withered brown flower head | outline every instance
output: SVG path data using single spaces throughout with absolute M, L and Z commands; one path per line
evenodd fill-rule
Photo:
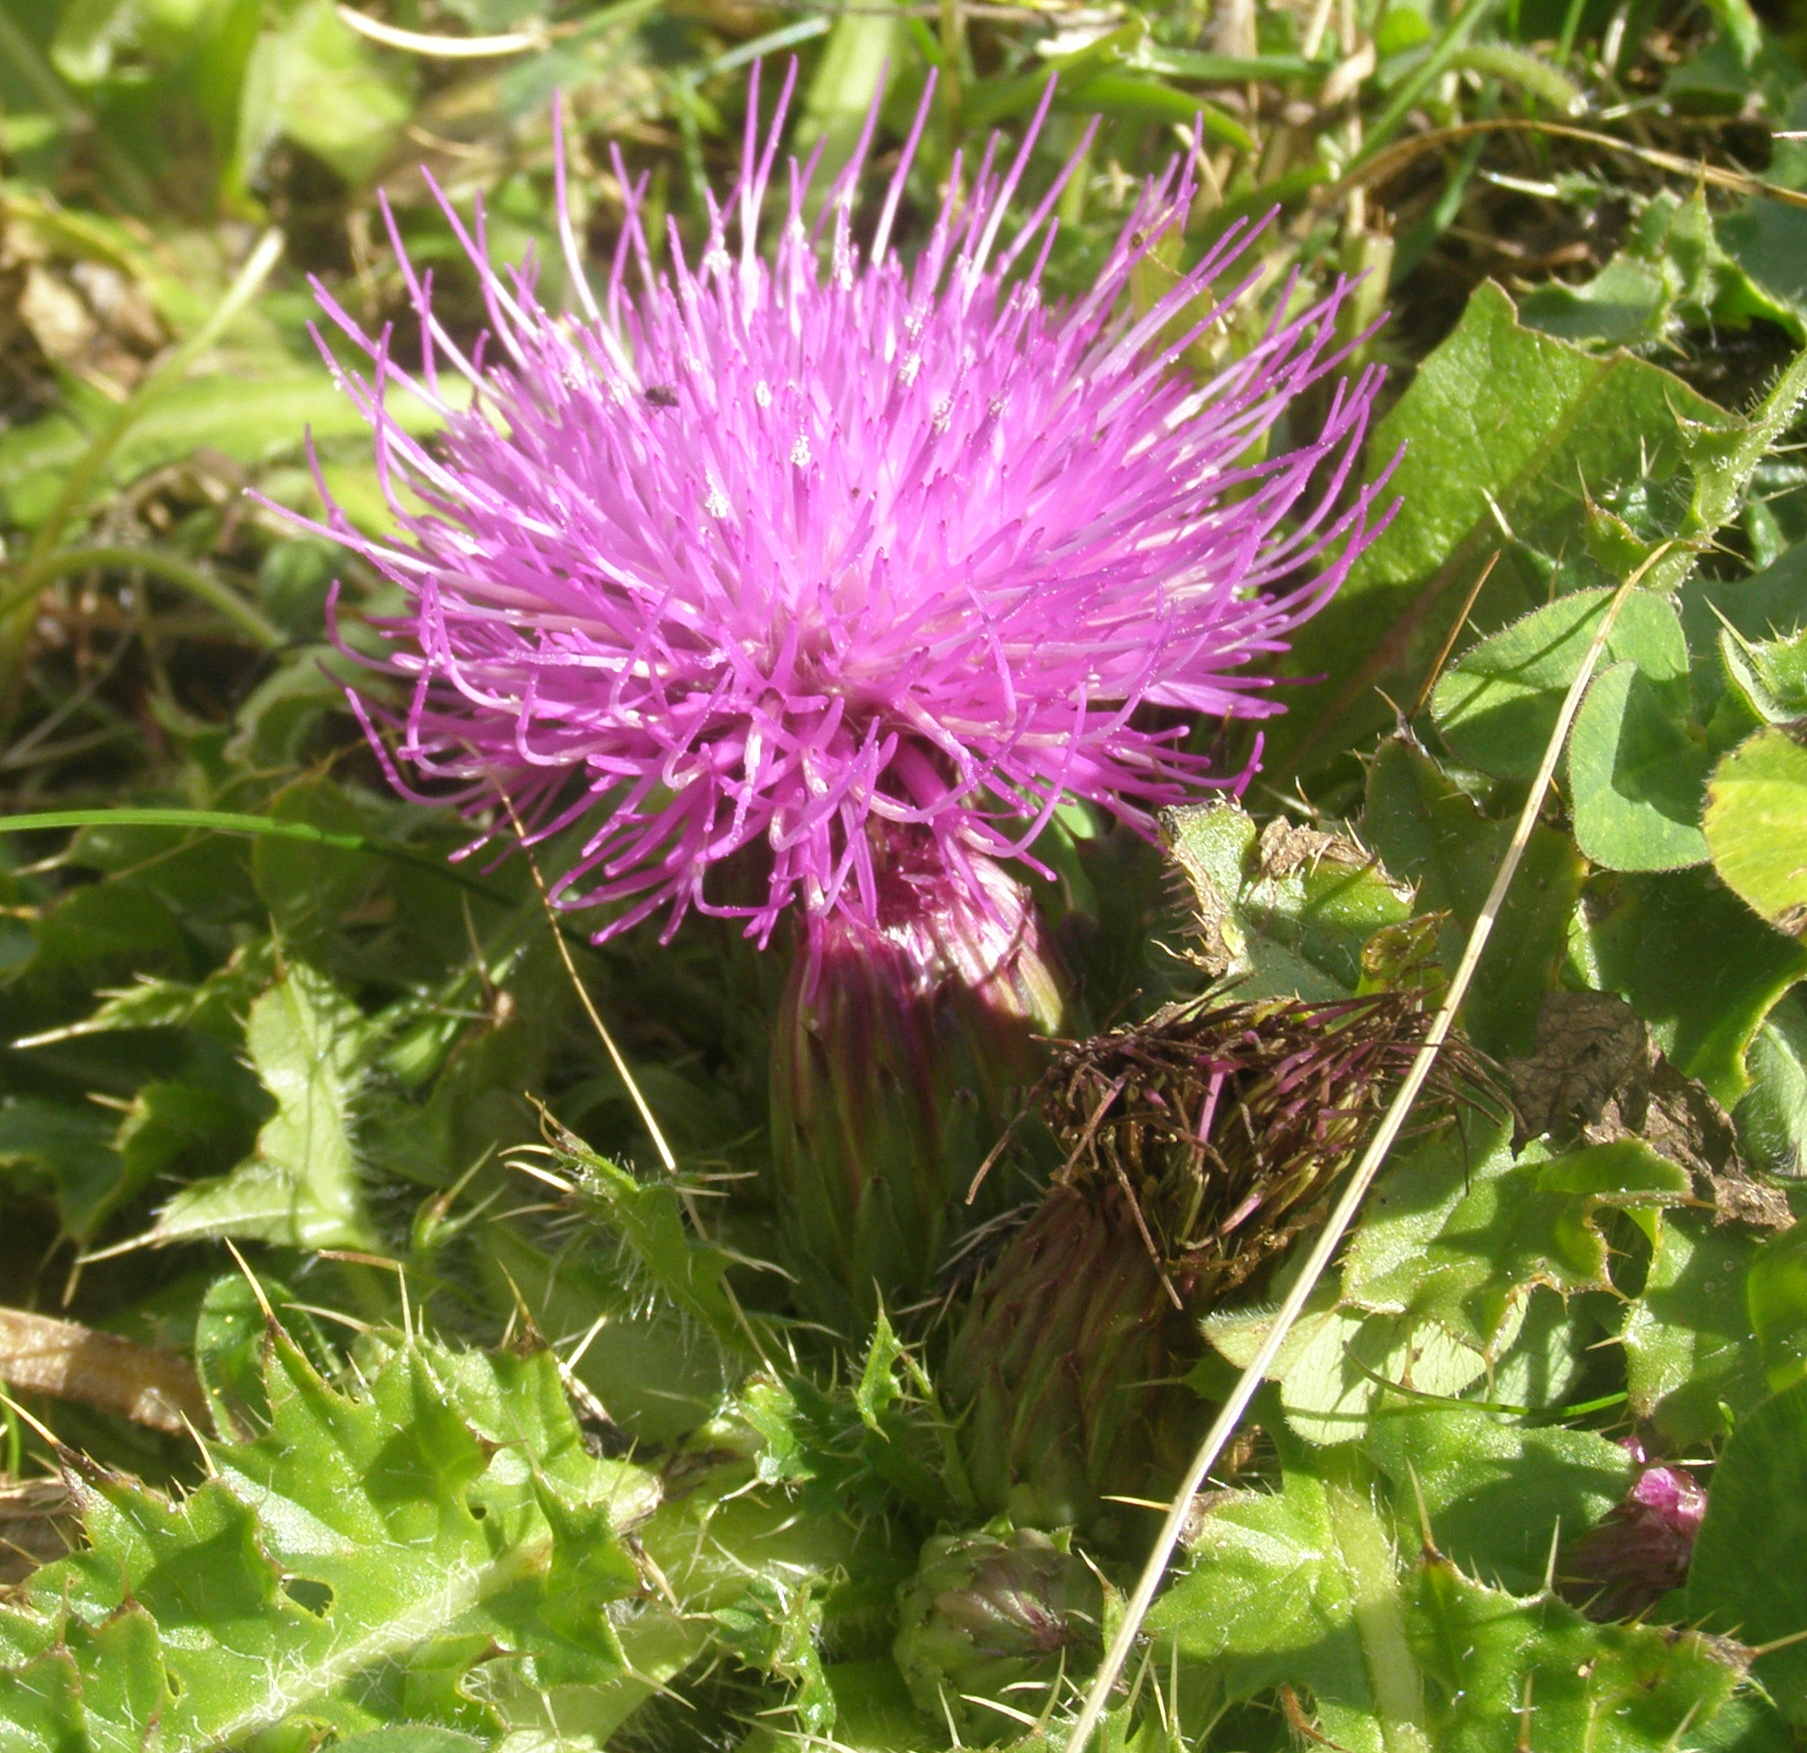
M 1418 993 L 1383 993 L 1330 1003 L 1197 1001 L 1065 1049 L 1041 1085 L 1041 1109 L 1067 1155 L 1045 1197 L 982 1277 L 951 1347 L 945 1379 L 952 1403 L 968 1415 L 961 1429 L 969 1467 L 983 1503 L 1044 1526 L 1092 1519 L 1105 1496 L 1158 1488 L 1180 1468 L 1204 1405 L 1181 1380 L 1202 1351 L 1197 1317 L 1254 1278 L 1319 1213 L 1422 1046 L 1430 1022 Z M 1453 1041 L 1440 1047 L 1421 1115 L 1444 1118 L 1462 1098 L 1487 1099 L 1480 1058 Z
M 1165 1007 L 1148 1021 L 1073 1045 L 1055 1062 L 1044 1087 L 1043 1112 L 1068 1153 L 1058 1183 L 1101 1193 L 1112 1183 L 1130 1197 L 1154 1259 L 1189 1305 L 1201 1294 L 1212 1300 L 1244 1283 L 1306 1224 L 1336 1170 L 1354 1158 L 1379 1112 L 1417 1053 L 1430 1022 L 1419 993 L 1385 992 L 1326 1004 L 1289 999 L 1234 1003 L 1199 1001 Z M 1464 1045 L 1449 1042 L 1440 1050 L 1431 1093 L 1447 1096 L 1481 1085 L 1480 1061 Z

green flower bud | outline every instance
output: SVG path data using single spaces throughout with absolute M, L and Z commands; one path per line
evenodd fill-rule
M 1172 1375 L 1193 1347 L 1192 1323 L 1167 1297 L 1125 1192 L 1108 1184 L 1055 1186 L 980 1282 L 955 1339 L 942 1380 L 952 1404 L 963 1412 L 961 1449 L 978 1503 L 1025 1523 L 1049 1528 L 1095 1522 L 1103 1494 L 1144 1495 L 1178 1474 L 1196 1434 L 1203 1405 Z
M 1104 1594 L 1096 1574 L 1063 1543 L 1040 1533 L 995 1523 L 976 1533 L 936 1536 L 925 1544 L 917 1572 L 899 1592 L 900 1627 L 893 1652 L 916 1703 L 940 1723 L 951 1718 L 963 1742 L 983 1744 L 1017 1736 L 1048 1708 L 1062 1682 L 1081 1681 L 1094 1668 L 1103 1648 L 1099 1626 Z

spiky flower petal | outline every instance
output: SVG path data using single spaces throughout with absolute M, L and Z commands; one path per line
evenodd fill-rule
M 441 204 L 482 285 L 490 331 L 468 350 L 453 337 L 389 222 L 419 332 L 420 368 L 403 365 L 390 330 L 369 332 L 322 288 L 325 312 L 364 364 L 335 370 L 371 422 L 393 533 L 360 532 L 336 506 L 316 528 L 360 555 L 404 593 L 405 612 L 374 623 L 394 688 L 373 688 L 361 708 L 398 788 L 445 787 L 488 835 L 518 818 L 534 841 L 583 823 L 587 835 L 556 887 L 562 906 L 606 908 L 599 937 L 662 913 L 668 932 L 692 909 L 738 918 L 763 943 L 786 912 L 876 925 L 884 880 L 874 842 L 890 829 L 911 829 L 949 872 L 1027 853 L 1057 803 L 1080 797 L 1147 832 L 1155 809 L 1240 778 L 1184 746 L 1186 714 L 1258 716 L 1278 709 L 1252 668 L 1325 602 L 1383 520 L 1377 482 L 1342 503 L 1378 381 L 1372 369 L 1328 391 L 1316 430 L 1291 443 L 1276 436 L 1291 407 L 1347 357 L 1333 331 L 1348 285 L 1305 303 L 1286 280 L 1254 342 L 1202 385 L 1178 367 L 1185 349 L 1222 329 L 1264 276 L 1247 253 L 1258 228 L 1234 225 L 1147 310 L 1126 296 L 1135 271 L 1185 219 L 1195 186 L 1181 160 L 1145 185 L 1087 292 L 1065 303 L 1042 297 L 1059 190 L 1084 162 L 1085 145 L 1019 221 L 1011 218 L 1048 99 L 1013 160 L 990 143 L 975 170 L 954 164 L 927 239 L 906 260 L 895 244 L 932 99 L 932 86 L 867 221 L 855 225 L 878 116 L 826 191 L 778 152 L 794 71 L 763 133 L 755 79 L 740 170 L 691 256 L 673 231 L 662 267 L 647 232 L 645 186 L 614 161 L 627 200 L 606 284 L 589 289 L 561 174 L 559 218 L 577 309 L 548 309 L 530 267 L 492 267 L 483 230 Z M 437 441 L 410 436 L 389 404 L 400 391 L 443 417 Z

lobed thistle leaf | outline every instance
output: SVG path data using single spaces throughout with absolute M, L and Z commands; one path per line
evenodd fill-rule
M 0 1614 L 0 1711 L 9 1753 L 153 1746 L 163 1753 L 201 1753 L 283 1725 L 344 1734 L 415 1722 L 495 1738 L 503 1724 L 480 1694 L 479 1665 L 528 1659 L 541 1685 L 618 1680 L 625 1664 L 605 1609 L 641 1586 L 619 1533 L 658 1506 L 659 1485 L 640 1467 L 592 1459 L 571 1416 L 552 1356 L 477 1356 L 410 1337 L 385 1356 L 356 1396 L 329 1386 L 285 1333 L 272 1330 L 267 1357 L 269 1428 L 248 1442 L 208 1444 L 209 1479 L 179 1502 L 65 1453 L 67 1479 L 83 1514 L 87 1548 L 41 1569 Z
M 144 1241 L 159 1244 L 228 1235 L 304 1247 L 370 1247 L 375 1235 L 365 1209 L 354 1118 L 359 1082 L 368 1069 L 369 1024 L 362 1009 L 336 982 L 299 959 L 282 968 L 279 978 L 250 1004 L 245 1026 L 246 1056 L 275 1102 L 275 1112 L 259 1132 L 255 1153 L 227 1175 L 191 1182 L 166 1203 Z
M 1149 1616 L 1157 1668 L 1177 1652 L 1191 1694 L 1240 1700 L 1282 1685 L 1307 1693 L 1321 1734 L 1350 1753 L 1409 1747 L 1445 1753 L 1482 1753 L 1519 1744 L 1623 1753 L 1673 1753 L 1676 1747 L 1778 1749 L 1788 1745 L 1775 1713 L 1743 1683 L 1749 1653 L 1726 1641 L 1668 1628 L 1595 1624 L 1547 1590 L 1513 1594 L 1464 1575 L 1379 1488 L 1355 1444 L 1314 1452 L 1311 1468 L 1286 1469 L 1278 1491 L 1218 1493 L 1206 1502 L 1190 1547 L 1193 1562 Z

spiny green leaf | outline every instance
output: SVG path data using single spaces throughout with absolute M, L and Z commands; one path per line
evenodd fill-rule
M 1371 1422 L 1365 1451 L 1392 1483 L 1396 1503 L 1424 1505 L 1439 1548 L 1466 1571 L 1515 1590 L 1535 1590 L 1544 1577 L 1555 1536 L 1570 1537 L 1604 1517 L 1630 1485 L 1632 1470 L 1624 1448 L 1593 1431 L 1528 1426 L 1520 1420 L 1465 1406 L 1393 1398 Z
M 1621 994 L 1648 1023 L 1653 1039 L 1682 1074 L 1699 1080 L 1721 1105 L 1734 1107 L 1750 1082 L 1744 1054 L 1765 1016 L 1782 995 L 1807 974 L 1807 947 L 1764 924 L 1708 871 L 1698 869 L 1671 873 L 1626 875 L 1597 885 L 1576 924 L 1572 953 L 1583 972 L 1583 984 Z
M 1727 1424 L 1768 1395 L 1762 1353 L 1753 1336 L 1745 1284 L 1754 1251 L 1747 1233 L 1735 1226 L 1713 1227 L 1689 1213 L 1668 1213 L 1655 1231 L 1653 1255 L 1643 1289 L 1627 1309 L 1622 1331 L 1631 1412 L 1654 1425 L 1668 1448 L 1677 1448 L 1722 1434 Z
M 1425 1682 L 1436 1753 L 1497 1753 L 1506 1735 L 1532 1723 L 1537 1742 L 1604 1753 L 1671 1753 L 1680 1746 L 1781 1749 L 1770 1713 L 1746 1715 L 1737 1695 L 1742 1677 L 1734 1659 L 1698 1633 L 1648 1625 L 1595 1625 L 1547 1594 L 1517 1597 L 1471 1580 L 1445 1560 L 1428 1560 L 1416 1571 L 1409 1621 Z M 1722 1712 L 1728 1717 L 1737 1739 L 1720 1740 L 1714 1728 Z
M 1192 1566 L 1154 1607 L 1147 1627 L 1159 1642 L 1208 1668 L 1229 1697 L 1244 1697 L 1282 1683 L 1308 1688 L 1316 1705 L 1343 1717 L 1368 1719 L 1352 1742 L 1325 1728 L 1353 1752 L 1383 1746 L 1354 1600 L 1359 1590 L 1396 1618 L 1398 1602 L 1389 1536 L 1373 1504 L 1334 1502 L 1331 1488 L 1316 1468 L 1287 1471 L 1281 1490 L 1270 1494 L 1238 1492 L 1215 1501 L 1191 1544 Z M 1360 1525 L 1344 1523 L 1348 1547 L 1337 1537 L 1336 1512 L 1350 1509 Z M 1423 1746 L 1422 1735 L 1403 1744 Z
M 1655 366 L 1623 355 L 1598 359 L 1519 325 L 1508 295 L 1490 283 L 1475 291 L 1456 330 L 1426 361 L 1374 435 L 1370 453 L 1377 463 L 1405 450 L 1390 487 L 1402 497 L 1401 514 L 1357 562 L 1336 598 L 1303 632 L 1288 663 L 1293 674 L 1342 678 L 1276 725 L 1269 762 L 1297 760 L 1302 739 L 1318 745 L 1314 760 L 1346 749 L 1386 721 L 1374 687 L 1410 699 L 1454 625 L 1469 586 L 1496 549 L 1502 555 L 1470 613 L 1470 624 L 1486 634 L 1546 603 L 1555 594 L 1619 583 L 1631 544 L 1641 555 L 1663 539 L 1700 540 L 1717 525 L 1694 505 L 1719 462 L 1700 450 L 1701 434 L 1741 435 L 1742 424 Z M 1670 588 L 1692 569 L 1692 553 L 1679 550 L 1646 579 L 1653 587 Z M 1619 539 L 1596 555 L 1602 516 L 1610 518 Z
M 1727 625 L 1720 630 L 1717 647 L 1728 680 L 1757 721 L 1782 727 L 1807 717 L 1807 635 L 1799 632 L 1774 640 L 1749 640 Z
M 820 1653 L 821 1619 L 820 1585 L 812 1587 L 809 1581 L 788 1588 L 768 1578 L 754 1578 L 738 1601 L 711 1614 L 718 1633 L 716 1643 L 739 1660 L 789 1684 L 791 1691 L 790 1705 L 798 1727 L 807 1735 L 823 1735 L 835 1728 L 835 1698 L 827 1682 Z
M 306 1247 L 370 1247 L 376 1240 L 364 1212 L 353 1134 L 353 1106 L 367 1030 L 362 1011 L 320 973 L 297 961 L 253 1004 L 246 1026 L 246 1047 L 252 1063 L 278 1107 L 259 1135 L 255 1154 L 231 1174 L 187 1187 L 166 1205 L 148 1239 L 158 1243 L 214 1235 L 229 1235 Z
M 377 1729 L 339 1739 L 334 1744 L 334 1753 L 484 1753 L 488 1744 L 484 1740 L 459 1731 L 413 1724 Z
M 1576 842 L 1588 857 L 1605 868 L 1629 871 L 1670 870 L 1703 863 L 1708 855 L 1707 842 L 1698 825 L 1710 757 L 1702 738 L 1675 714 L 1673 698 L 1634 663 L 1616 663 L 1597 672 L 1575 721 L 1567 749 L 1567 773 Z
M 48 1042 L 119 1030 L 190 1027 L 236 1042 L 242 1037 L 242 1015 L 275 975 L 274 944 L 267 938 L 234 950 L 227 961 L 198 981 L 181 981 L 141 976 L 129 986 L 99 993 L 101 1001 L 86 1017 L 36 1038 Z
M 1426 754 L 1402 738 L 1385 743 L 1368 773 L 1362 835 L 1396 876 L 1417 883 L 1416 907 L 1453 915 L 1443 938 L 1445 960 L 1452 965 L 1480 909 L 1515 829 L 1510 821 L 1490 821 Z M 1569 838 L 1541 824 L 1533 830 L 1518 877 L 1507 896 L 1464 1009 L 1464 1028 L 1483 1050 L 1502 1056 L 1530 1050 L 1544 993 L 1555 983 L 1584 869 Z
M 1401 1303 L 1428 1313 L 1471 1343 L 1486 1345 L 1509 1309 L 1522 1302 L 1530 1287 L 1546 1286 L 1566 1294 L 1611 1288 L 1608 1246 L 1598 1226 L 1611 1210 L 1661 1208 L 1690 1196 L 1687 1174 L 1639 1140 L 1628 1139 L 1548 1157 L 1534 1143 L 1508 1168 L 1499 1156 L 1476 1166 L 1469 1186 L 1437 1234 L 1425 1242 L 1417 1257 L 1383 1265 L 1388 1253 L 1352 1250 L 1344 1294 L 1360 1305 L 1383 1308 Z
M 1602 588 L 1567 594 L 1470 648 L 1438 681 L 1429 703 L 1437 728 L 1458 760 L 1498 778 L 1531 778 L 1554 728 L 1561 699 L 1573 680 L 1614 591 Z M 1632 661 L 1652 682 L 1683 682 L 1678 704 L 1685 710 L 1689 652 L 1676 613 L 1663 598 L 1637 591 L 1625 598 L 1606 643 L 1606 661 Z
M 1361 1436 L 1376 1417 L 1395 1414 L 1401 1401 L 1388 1384 L 1440 1396 L 1456 1395 L 1511 1353 L 1534 1289 L 1545 1286 L 1565 1294 L 1610 1288 L 1609 1249 L 1598 1227 L 1610 1210 L 1661 1208 L 1688 1196 L 1687 1175 L 1636 1140 L 1595 1147 L 1546 1160 L 1535 1146 L 1516 1162 L 1506 1147 L 1503 1125 L 1476 1125 L 1465 1139 L 1446 1128 L 1400 1154 L 1376 1186 L 1364 1221 L 1350 1244 L 1339 1287 L 1305 1311 L 1271 1370 L 1290 1426 L 1309 1441 L 1332 1444 Z M 1266 1331 L 1267 1311 L 1247 1308 L 1210 1314 L 1203 1325 L 1212 1345 L 1233 1363 L 1245 1363 Z
M 272 1316 L 319 1369 L 331 1368 L 331 1356 L 310 1313 L 300 1306 L 290 1287 L 264 1273 L 254 1281 L 238 1273 L 215 1280 L 206 1291 L 196 1316 L 193 1353 L 196 1370 L 213 1413 L 215 1431 L 231 1437 L 266 1426 L 269 1419 L 265 1362 L 266 1343 Z
M 1753 282 L 1785 303 L 1799 318 L 1807 312 L 1807 214 L 1796 205 L 1755 194 L 1719 222 L 1719 235 L 1730 256 L 1749 274 Z M 1766 172 L 1766 180 L 1785 189 L 1798 189 L 1807 184 L 1807 149 L 1803 148 L 1797 131 L 1807 125 L 1807 91 L 1800 90 L 1798 70 L 1789 62 L 1785 78 L 1793 90 L 1784 115 L 1778 118 L 1776 147 Z M 1749 100 L 1750 74 L 1740 67 L 1732 73 L 1741 102 Z M 1772 46 L 1767 53 L 1780 54 Z
M 1486 1373 L 1487 1354 L 1423 1316 L 1410 1312 L 1373 1314 L 1342 1303 L 1323 1302 L 1301 1314 L 1270 1368 L 1289 1430 L 1308 1442 L 1321 1445 L 1348 1443 L 1363 1436 L 1378 1409 L 1395 1403 L 1387 1384 L 1400 1381 L 1419 1392 L 1453 1397 Z M 1249 1308 L 1216 1313 L 1206 1318 L 1205 1333 L 1212 1344 L 1232 1365 L 1247 1367 L 1271 1321 L 1271 1310 Z M 1508 1308 L 1492 1338 L 1500 1350 L 1512 1344 L 1522 1304 Z M 1193 1373 L 1193 1386 L 1210 1395 L 1216 1371 L 1209 1362 Z
M 823 1674 L 834 1703 L 834 1746 L 852 1753 L 920 1753 L 946 1736 L 944 1725 L 929 1725 L 914 1706 L 896 1664 L 888 1658 L 829 1662 Z M 740 1753 L 792 1753 L 799 1743 L 794 1732 L 784 1725 L 759 1725 L 741 1745 Z
M 605 1159 L 586 1152 L 576 1159 L 581 1168 L 580 1195 L 606 1230 L 614 1232 L 640 1275 L 682 1315 L 700 1324 L 726 1352 L 750 1362 L 755 1355 L 744 1316 L 739 1315 L 726 1281 L 734 1260 L 727 1252 L 695 1236 L 686 1218 L 681 1187 L 669 1178 L 641 1179 Z M 576 1140 L 566 1140 L 576 1150 Z
M 1536 1724 L 1536 1745 L 1617 1753 L 1672 1753 L 1679 1745 L 1735 1746 L 1712 1735 L 1722 1711 L 1744 1729 L 1753 1723 L 1735 1699 L 1742 1677 L 1704 1637 L 1657 1627 L 1596 1625 L 1548 1594 L 1514 1595 L 1471 1579 L 1438 1552 L 1417 1556 L 1416 1506 L 1403 1526 L 1356 1450 L 1338 1449 L 1330 1468 L 1288 1469 L 1278 1492 L 1223 1494 L 1209 1506 L 1192 1544 L 1193 1566 L 1155 1607 L 1148 1624 L 1159 1642 L 1198 1670 L 1183 1675 L 1193 1685 L 1215 1685 L 1231 1700 L 1283 1683 L 1304 1690 L 1315 1709 L 1318 1731 L 1351 1753 L 1495 1753 L 1528 1721 Z
M 1807 1472 L 1807 1384 L 1804 1380 L 1747 1413 L 1735 1427 L 1713 1475 L 1707 1515 L 1696 1542 L 1687 1587 L 1688 1612 L 1715 1632 L 1732 1632 L 1750 1646 L 1793 1637 L 1807 1628 L 1807 1570 L 1791 1559 L 1807 1546 L 1807 1502 L 1800 1485 Z M 1794 1643 L 1758 1658 L 1753 1672 L 1796 1726 L 1807 1726 L 1807 1644 Z M 1776 1555 L 1778 1562 L 1752 1562 L 1760 1552 Z
M 1766 292 L 1722 246 L 1703 188 L 1683 196 L 1664 191 L 1647 202 L 1635 218 L 1627 242 L 1595 277 L 1576 287 L 1553 281 L 1538 286 L 1520 302 L 1521 321 L 1569 341 L 1631 346 L 1661 341 L 1677 330 L 1707 326 L 1747 328 L 1753 318 L 1776 323 L 1800 341 L 1807 338 L 1801 311 Z
M 657 1293 L 656 1282 L 640 1271 L 631 1252 L 592 1232 L 574 1235 L 562 1250 L 550 1251 L 514 1225 L 489 1226 L 474 1262 L 489 1284 L 492 1303 L 501 1311 L 523 1305 L 541 1332 L 578 1337 L 596 1330 L 574 1372 L 614 1419 L 645 1442 L 667 1442 L 705 1423 L 745 1370 L 744 1353 L 726 1351 L 707 1329 Z
M 164 1753 L 199 1753 L 296 1720 L 349 1733 L 412 1723 L 493 1738 L 501 1723 L 465 1686 L 473 1666 L 501 1652 L 531 1650 L 551 1679 L 573 1673 L 604 1683 L 621 1671 L 604 1606 L 637 1589 L 637 1574 L 616 1533 L 656 1507 L 659 1488 L 640 1468 L 590 1458 L 564 1400 L 553 1358 L 460 1355 L 412 1337 L 385 1352 L 355 1396 L 330 1386 L 281 1330 L 271 1332 L 266 1370 L 270 1427 L 249 1442 L 210 1446 L 208 1481 L 178 1504 L 121 1477 L 69 1460 L 88 1545 L 42 1571 L 0 1616 L 0 1682 L 7 1694 L 8 1745 L 26 1753 L 155 1744 Z

